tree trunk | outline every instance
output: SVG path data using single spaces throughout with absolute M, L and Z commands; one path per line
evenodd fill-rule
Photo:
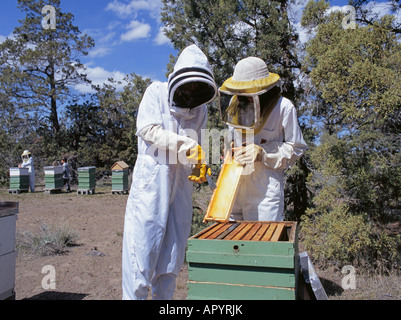
M 51 66 L 50 81 L 50 97 L 51 101 L 50 110 L 50 116 L 49 118 L 52 129 L 54 136 L 56 142 L 59 147 L 61 146 L 61 141 L 59 141 L 59 135 L 60 127 L 58 117 L 57 105 L 56 92 L 55 74 L 55 70 L 53 62 L 50 63 Z

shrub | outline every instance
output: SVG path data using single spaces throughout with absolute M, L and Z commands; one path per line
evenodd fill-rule
M 68 248 L 76 244 L 75 242 L 79 235 L 73 230 L 66 226 L 56 227 L 50 228 L 45 225 L 41 225 L 40 230 L 38 234 L 34 234 L 30 232 L 24 232 L 17 235 L 17 244 L 16 246 L 18 251 L 25 254 L 32 254 L 42 256 L 65 254 L 68 250 Z
M 351 265 L 380 273 L 392 270 L 399 267 L 400 258 L 397 249 L 401 242 L 399 235 L 393 236 L 385 233 L 382 229 L 370 225 L 362 215 L 354 215 L 350 214 L 346 206 L 339 206 L 328 212 L 313 216 L 307 215 L 302 218 L 301 227 L 301 239 L 302 244 L 311 255 L 314 261 L 322 267 L 326 267 L 333 265 L 340 268 L 345 265 Z

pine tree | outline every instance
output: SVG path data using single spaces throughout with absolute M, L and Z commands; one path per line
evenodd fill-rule
M 37 114 L 41 124 L 50 127 L 56 144 L 60 146 L 61 142 L 58 136 L 60 130 L 59 115 L 59 110 L 74 94 L 72 86 L 79 83 L 89 82 L 84 71 L 84 67 L 80 61 L 80 57 L 87 55 L 89 50 L 94 47 L 94 41 L 86 35 L 82 35 L 78 28 L 73 25 L 73 14 L 62 12 L 60 0 L 50 0 L 46 1 L 40 0 L 18 0 L 18 8 L 27 15 L 15 29 L 11 38 L 7 38 L 0 46 L 0 89 L 7 94 L 10 100 L 18 109 L 27 112 L 31 115 Z M 55 28 L 47 27 L 41 23 L 46 20 L 46 15 L 50 13 L 42 8 L 49 4 L 55 11 Z

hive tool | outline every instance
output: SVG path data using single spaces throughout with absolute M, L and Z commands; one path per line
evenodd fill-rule
M 216 185 L 209 174 L 206 173 L 206 177 L 208 184 L 212 191 L 214 191 L 217 187 Z

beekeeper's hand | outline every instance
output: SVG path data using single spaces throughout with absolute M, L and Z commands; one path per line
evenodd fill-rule
M 195 182 L 201 184 L 207 181 L 206 175 L 207 173 L 210 177 L 211 175 L 211 168 L 209 167 L 205 164 L 196 164 L 194 168 L 192 173 L 188 178 L 190 181 Z
M 263 155 L 265 152 L 263 148 L 258 145 L 254 144 L 250 144 L 240 149 L 235 151 L 234 156 L 234 160 L 236 160 L 240 165 L 244 166 L 258 161 L 262 161 L 263 157 Z
M 197 145 L 197 146 L 187 151 L 187 158 L 190 163 L 197 165 L 203 164 L 205 163 L 206 155 L 200 145 Z

